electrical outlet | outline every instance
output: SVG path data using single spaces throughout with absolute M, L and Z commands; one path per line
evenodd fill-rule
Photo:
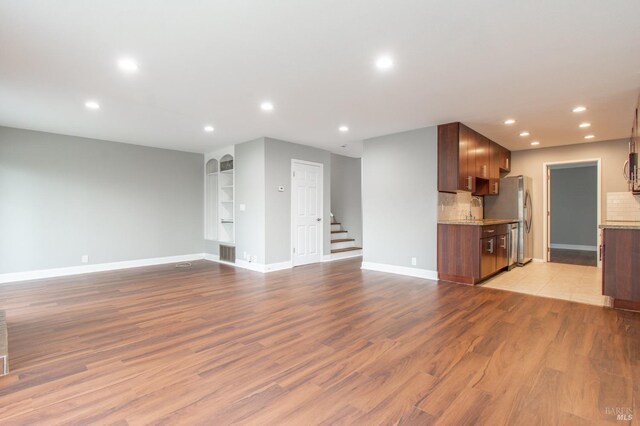
M 87 255 L 82 255 L 81 260 L 81 262 L 85 264 L 89 262 L 89 256 Z
M 416 257 L 412 257 L 411 260 L 411 264 L 414 266 L 418 265 L 417 264 L 417 259 Z

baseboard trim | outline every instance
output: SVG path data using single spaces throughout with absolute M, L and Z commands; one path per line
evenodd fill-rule
M 278 263 L 266 264 L 262 264 L 258 263 L 250 262 L 243 260 L 237 259 L 235 263 L 221 262 L 219 263 L 224 263 L 228 265 L 235 266 L 245 269 L 257 272 L 266 273 L 292 268 L 292 261 L 287 261 Z
M 205 258 L 205 254 L 201 253 L 194 254 L 173 256 L 125 261 L 67 267 L 30 271 L 0 274 L 0 284 L 31 280 L 51 278 L 107 271 L 157 265 L 163 264 L 185 262 L 199 260 Z
M 561 244 L 552 244 L 551 243 L 550 248 L 555 249 L 577 250 L 584 251 L 593 251 L 593 252 L 597 251 L 597 246 L 593 245 L 594 246 L 588 245 L 583 245 Z
M 362 263 L 361 269 L 390 273 L 414 277 L 437 281 L 438 277 L 437 271 L 415 268 L 393 265 L 370 262 L 363 262 Z
M 204 253 L 203 258 L 204 259 L 210 261 L 219 262 L 219 255 Z
M 360 257 L 363 255 L 362 250 L 356 250 L 348 252 L 335 253 L 327 255 L 324 255 L 322 261 L 325 262 L 329 262 L 337 260 L 347 259 L 356 257 Z

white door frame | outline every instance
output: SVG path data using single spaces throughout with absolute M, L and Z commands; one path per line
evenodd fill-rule
M 589 159 L 571 160 L 552 162 L 546 162 L 542 164 L 543 171 L 542 175 L 543 201 L 542 219 L 543 227 L 543 262 L 549 262 L 550 233 L 549 212 L 549 189 L 550 179 L 549 181 L 550 166 L 578 164 L 581 163 L 596 163 L 597 171 L 597 225 L 601 224 L 602 193 L 601 189 L 602 185 L 602 179 L 601 158 L 591 158 Z M 601 233 L 596 227 L 597 239 L 597 247 L 601 246 Z M 597 266 L 601 268 L 601 262 L 598 255 L 597 262 Z
M 291 180 L 290 184 L 291 192 L 290 219 L 290 235 L 291 233 L 290 243 L 291 263 L 294 268 L 296 266 L 295 257 L 293 252 L 294 246 L 295 222 L 295 215 L 296 197 L 294 189 L 294 184 L 293 165 L 297 163 L 298 164 L 317 166 L 320 168 L 320 175 L 319 184 L 320 192 L 319 209 L 321 221 L 321 230 L 319 239 L 320 257 L 320 263 L 324 255 L 324 223 L 325 219 L 324 214 L 324 167 L 323 163 L 319 163 L 295 159 L 291 159 L 291 167 L 290 172 Z

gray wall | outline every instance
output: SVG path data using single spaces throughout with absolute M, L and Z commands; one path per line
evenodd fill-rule
M 335 216 L 337 221 L 341 223 L 344 229 L 348 231 L 350 238 L 354 238 L 356 246 L 362 247 L 362 210 L 361 159 L 344 156 L 331 153 L 331 211 Z
M 325 255 L 330 253 L 330 219 L 331 189 L 331 156 L 329 152 L 307 146 L 287 142 L 270 138 L 265 138 L 266 178 L 266 260 L 267 264 L 291 261 L 291 160 L 295 159 L 319 163 L 323 163 L 323 186 L 324 192 L 323 203 L 324 213 L 323 242 L 323 251 Z M 278 185 L 285 186 L 285 192 L 278 192 Z
M 525 175 L 533 178 L 533 187 L 532 194 L 534 207 L 533 213 L 534 258 L 543 259 L 542 225 L 543 205 L 542 207 L 543 163 L 580 160 L 585 160 L 601 158 L 602 186 L 602 220 L 606 220 L 606 193 L 611 192 L 625 192 L 627 188 L 622 172 L 623 163 L 627 159 L 628 151 L 628 142 L 624 140 L 598 142 L 512 152 L 512 167 L 510 175 Z
M 555 169 L 551 171 L 550 193 L 551 197 L 551 244 L 557 244 L 591 246 L 597 246 L 597 166 Z
M 91 264 L 199 253 L 203 252 L 203 155 L 25 130 L 0 127 L 0 273 L 6 273 L 81 265 L 81 256 L 88 253 Z
M 436 271 L 437 221 L 437 127 L 430 127 L 411 131 L 365 140 L 362 161 L 363 253 L 363 261 L 407 267 L 413 267 L 432 271 Z M 417 257 L 417 266 L 411 266 L 411 257 Z
M 235 174 L 235 229 L 236 255 L 237 259 L 248 260 L 243 258 L 245 253 L 248 257 L 256 256 L 255 263 L 262 264 L 266 263 L 265 225 L 265 138 L 260 138 L 255 140 L 236 145 L 234 162 Z M 245 211 L 240 211 L 240 204 L 247 206 Z

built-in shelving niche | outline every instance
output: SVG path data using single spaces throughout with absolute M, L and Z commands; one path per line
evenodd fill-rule
M 218 241 L 225 243 L 233 243 L 235 240 L 235 213 L 234 209 L 235 203 L 234 197 L 235 193 L 234 186 L 234 164 L 233 157 L 227 153 L 220 160 L 220 169 L 218 173 L 218 216 L 219 220 Z
M 219 193 L 218 183 L 219 165 L 217 159 L 211 159 L 206 163 L 205 192 L 206 190 L 205 223 L 205 239 L 214 241 L 218 239 L 218 230 L 219 226 L 218 222 L 218 191 Z

